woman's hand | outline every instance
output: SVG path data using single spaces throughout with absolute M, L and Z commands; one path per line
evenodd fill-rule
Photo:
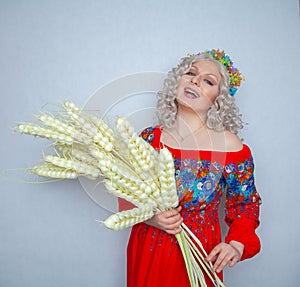
M 240 259 L 242 256 L 244 248 L 244 245 L 241 243 L 233 240 L 228 243 L 223 243 L 223 242 L 214 247 L 206 259 L 206 260 L 210 262 L 214 262 L 213 269 L 217 272 L 221 272 L 228 263 L 230 262 L 229 267 L 233 267 Z
M 180 226 L 183 221 L 183 220 L 179 212 L 181 211 L 182 207 L 180 206 L 175 209 L 170 210 L 162 212 L 156 214 L 150 219 L 144 222 L 147 224 L 163 230 L 170 234 L 176 234 L 182 231 L 181 227 Z

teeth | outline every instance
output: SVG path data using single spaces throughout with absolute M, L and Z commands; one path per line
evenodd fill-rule
M 188 89 L 186 91 L 187 93 L 192 95 L 196 97 L 198 97 L 198 95 L 194 92 Z

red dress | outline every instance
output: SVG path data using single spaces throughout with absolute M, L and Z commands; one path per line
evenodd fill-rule
M 221 235 L 218 214 L 218 209 L 222 193 L 226 190 L 226 213 L 225 221 L 229 226 L 229 230 L 224 242 L 235 240 L 244 244 L 244 252 L 241 260 L 252 257 L 260 251 L 260 240 L 254 232 L 258 225 L 260 198 L 256 190 L 254 183 L 253 171 L 254 167 L 251 152 L 248 146 L 244 145 L 241 151 L 233 152 L 198 151 L 190 150 L 180 150 L 167 147 L 173 155 L 175 167 L 175 175 L 177 186 L 177 191 L 182 209 L 181 214 L 185 223 L 201 241 L 204 248 L 208 254 L 221 240 Z M 133 225 L 127 248 L 127 287 L 189 287 L 190 285 L 181 251 L 175 237 L 161 230 L 143 223 Z M 143 131 L 141 136 L 155 148 L 159 149 L 163 146 L 160 141 L 161 131 L 160 127 L 151 127 Z M 207 286 L 215 286 L 207 278 Z

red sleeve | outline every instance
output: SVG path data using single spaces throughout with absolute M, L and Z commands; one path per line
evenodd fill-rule
M 259 226 L 259 211 L 261 200 L 254 183 L 254 164 L 250 149 L 245 144 L 244 147 L 240 152 L 230 153 L 227 158 L 224 170 L 224 174 L 226 181 L 227 188 L 226 199 L 226 213 L 225 220 L 229 227 L 229 232 L 224 241 L 228 243 L 232 240 L 238 241 L 244 245 L 244 251 L 241 260 L 252 257 L 260 251 L 260 241 L 254 230 Z
M 162 148 L 161 147 L 160 139 L 161 135 L 161 128 L 158 126 L 154 126 L 156 127 L 149 127 L 143 130 L 140 135 L 144 140 L 153 146 L 153 148 L 158 149 Z

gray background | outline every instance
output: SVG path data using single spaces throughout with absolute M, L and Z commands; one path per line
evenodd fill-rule
M 1 157 L 0 218 L 0 286 L 10 287 L 25 286 L 103 286 L 112 287 L 125 286 L 125 252 L 129 231 L 113 232 L 105 228 L 94 219 L 103 219 L 110 214 L 89 198 L 78 181 L 65 181 L 46 184 L 27 184 L 26 170 L 20 169 L 36 164 L 41 158 L 41 151 L 49 142 L 13 134 L 12 127 L 19 121 L 33 120 L 32 115 L 43 109 L 51 109 L 67 98 L 82 106 L 98 88 L 115 79 L 128 74 L 149 71 L 165 72 L 175 65 L 182 56 L 209 48 L 222 48 L 230 54 L 246 78 L 236 97 L 245 121 L 249 123 L 242 135 L 254 154 L 256 167 L 256 183 L 263 199 L 261 218 L 262 223 L 258 231 L 262 241 L 262 252 L 254 258 L 225 271 L 226 286 L 295 286 L 299 281 L 299 208 L 300 194 L 297 182 L 299 158 L 299 35 L 299 4 L 298 0 L 199 1 L 38 1 L 0 1 L 0 54 L 1 138 L 0 153 Z

